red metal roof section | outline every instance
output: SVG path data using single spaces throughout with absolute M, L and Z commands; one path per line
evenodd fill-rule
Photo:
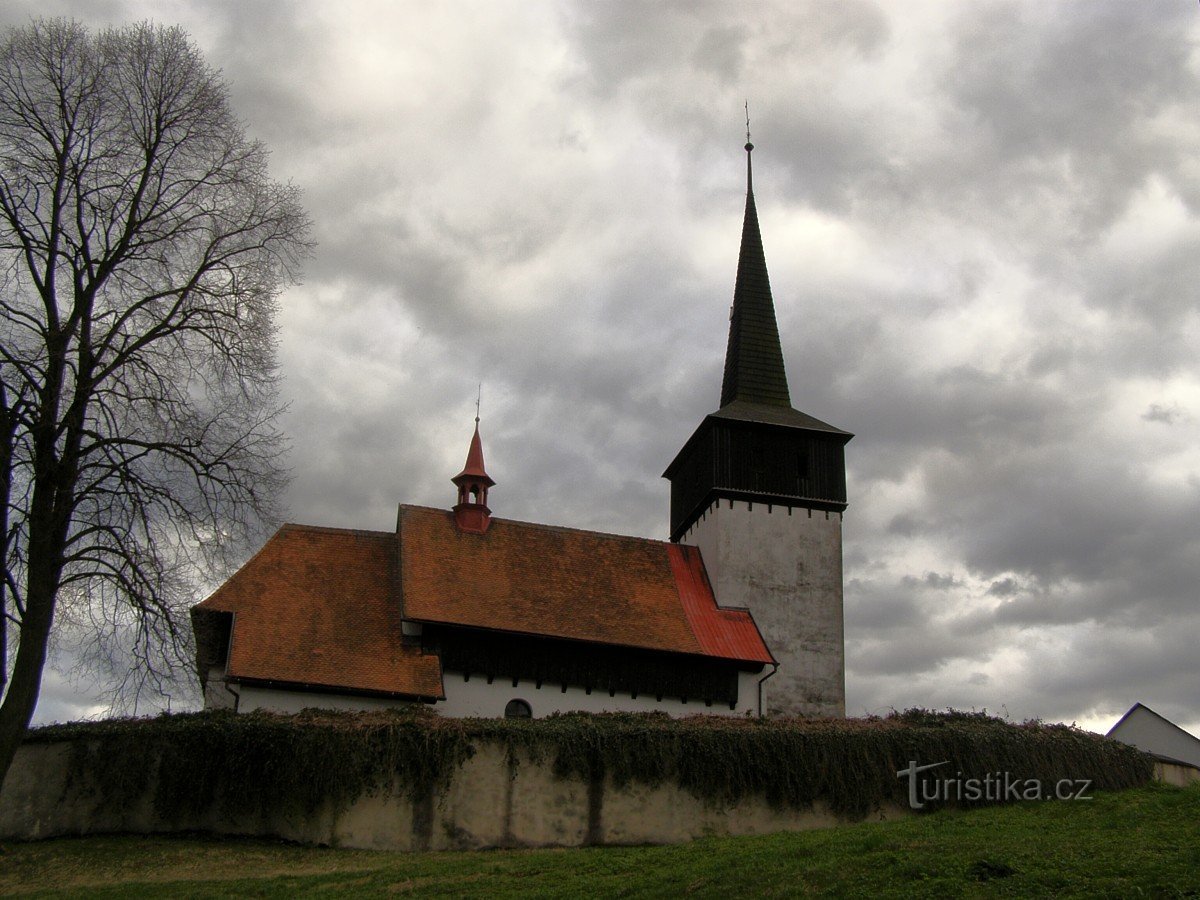
M 666 542 L 494 519 L 485 535 L 456 529 L 451 512 L 402 505 L 400 514 L 400 580 L 405 618 L 416 620 L 760 663 L 772 661 L 748 611 L 718 609 L 695 549 L 678 568 L 671 557 L 680 549 Z
M 699 549 L 690 545 L 668 544 L 668 550 L 672 570 L 687 619 L 703 650 L 707 655 L 766 663 L 775 663 L 749 611 L 742 609 L 728 609 L 717 607 Z
M 226 611 L 234 614 L 227 671 L 231 677 L 337 689 L 442 698 L 440 659 L 403 643 L 399 607 L 395 597 L 396 569 L 395 534 L 285 525 L 228 581 L 195 609 L 199 611 Z
M 452 481 L 457 484 L 463 479 L 484 480 L 490 486 L 495 484 L 494 480 L 487 474 L 484 465 L 483 451 L 479 428 L 479 420 L 476 419 L 474 434 L 471 440 L 469 450 L 464 468 Z

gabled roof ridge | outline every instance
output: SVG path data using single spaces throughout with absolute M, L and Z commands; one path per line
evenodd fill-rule
M 583 534 L 602 538 L 660 544 L 667 546 L 672 546 L 670 541 L 654 538 L 649 538 L 632 535 L 624 535 L 613 532 L 599 531 L 574 527 L 531 522 L 492 516 L 491 521 L 493 526 L 498 523 L 545 531 Z M 400 510 L 413 510 L 436 513 L 444 515 L 452 515 L 451 511 L 441 508 L 412 504 L 400 504 Z
M 395 532 L 371 529 L 349 528 L 298 523 L 283 523 L 272 538 L 286 531 L 297 531 L 313 533 L 321 533 L 368 536 L 368 537 L 391 536 Z

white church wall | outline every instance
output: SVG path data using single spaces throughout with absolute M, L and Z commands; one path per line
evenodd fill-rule
M 718 603 L 726 607 L 748 607 L 781 669 L 764 684 L 765 714 L 845 715 L 841 513 L 721 499 L 690 527 L 679 542 L 699 547 Z
M 664 697 L 660 702 L 654 696 L 621 694 L 610 696 L 608 692 L 596 690 L 589 694 L 582 688 L 569 686 L 565 692 L 560 684 L 545 683 L 539 688 L 534 681 L 520 680 L 514 688 L 512 678 L 495 678 L 490 685 L 485 677 L 476 675 L 465 681 L 462 673 L 446 671 L 443 678 L 446 698 L 433 704 L 432 708 L 441 715 L 451 717 L 503 717 L 509 701 L 516 699 L 527 701 L 535 718 L 563 712 L 605 712 L 609 711 L 644 712 L 662 711 L 676 717 L 699 714 L 758 715 L 758 683 L 765 673 L 740 672 L 738 676 L 738 702 L 733 710 L 726 704 L 707 705 L 702 701 L 693 700 L 686 703 L 677 698 Z M 290 714 L 309 708 L 344 710 L 372 710 L 403 707 L 413 702 L 399 699 L 285 690 L 259 686 L 231 684 L 227 692 L 222 673 L 216 669 L 209 679 L 210 690 L 220 681 L 221 691 L 206 691 L 205 708 L 234 708 L 232 697 L 237 694 L 236 709 L 240 712 L 266 711 Z M 210 702 L 209 693 L 222 703 Z M 220 699 L 222 694 L 231 698 L 230 703 Z
M 233 685 L 239 696 L 237 711 L 245 713 L 259 710 L 293 715 L 307 708 L 355 711 L 388 709 L 409 706 L 412 701 L 394 698 L 348 695 L 303 691 L 290 691 L 250 685 Z
M 703 701 L 693 700 L 686 703 L 677 698 L 664 697 L 660 702 L 652 695 L 639 694 L 635 699 L 628 693 L 611 696 L 607 690 L 593 690 L 590 694 L 583 688 L 550 683 L 546 682 L 539 688 L 534 681 L 520 679 L 515 687 L 511 678 L 495 678 L 490 685 L 484 676 L 476 675 L 465 681 L 462 673 L 446 671 L 443 678 L 446 699 L 435 704 L 434 709 L 442 715 L 452 717 L 502 717 L 510 700 L 523 700 L 529 704 L 534 718 L 540 718 L 556 713 L 575 711 L 586 712 L 647 712 L 662 711 L 676 717 L 701 714 L 744 715 L 757 715 L 758 681 L 764 673 L 739 672 L 737 706 L 731 710 L 728 704 L 714 703 L 708 707 Z

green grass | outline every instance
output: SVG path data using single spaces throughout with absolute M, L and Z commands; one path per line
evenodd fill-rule
M 399 895 L 471 897 L 629 896 L 673 897 L 688 893 L 701 897 L 816 895 L 884 897 L 1025 896 L 1200 897 L 1200 783 L 1186 789 L 1154 786 L 1098 795 L 1091 801 L 1021 803 L 1000 807 L 945 811 L 890 823 L 866 823 L 830 830 L 740 838 L 707 839 L 680 846 L 410 854 L 315 848 L 263 841 L 210 838 L 110 836 L 8 844 L 0 858 L 0 893 L 44 896 L 159 897 Z

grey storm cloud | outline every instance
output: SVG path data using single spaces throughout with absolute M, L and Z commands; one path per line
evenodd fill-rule
M 1197 730 L 1195 639 L 1200 618 L 1200 328 L 1195 285 L 1200 283 L 1200 131 L 1195 124 L 1200 8 L 1176 2 L 780 2 L 776 3 L 256 2 L 13 0 L 0 9 L 0 24 L 22 24 L 35 15 L 69 15 L 91 26 L 149 19 L 184 26 L 228 79 L 236 110 L 271 150 L 273 176 L 300 185 L 320 243 L 302 284 L 281 297 L 279 325 L 293 480 L 286 501 L 290 521 L 388 530 L 398 502 L 449 505 L 482 387 L 482 429 L 497 516 L 665 538 L 668 494 L 661 472 L 704 415 L 716 408 L 743 208 L 745 106 L 749 100 L 758 209 L 795 406 L 850 431 L 845 559 L 848 710 L 860 713 L 912 706 L 973 708 L 1105 728 L 1138 699 Z M 94 691 L 54 675 L 38 715 L 42 721 L 95 711 Z

